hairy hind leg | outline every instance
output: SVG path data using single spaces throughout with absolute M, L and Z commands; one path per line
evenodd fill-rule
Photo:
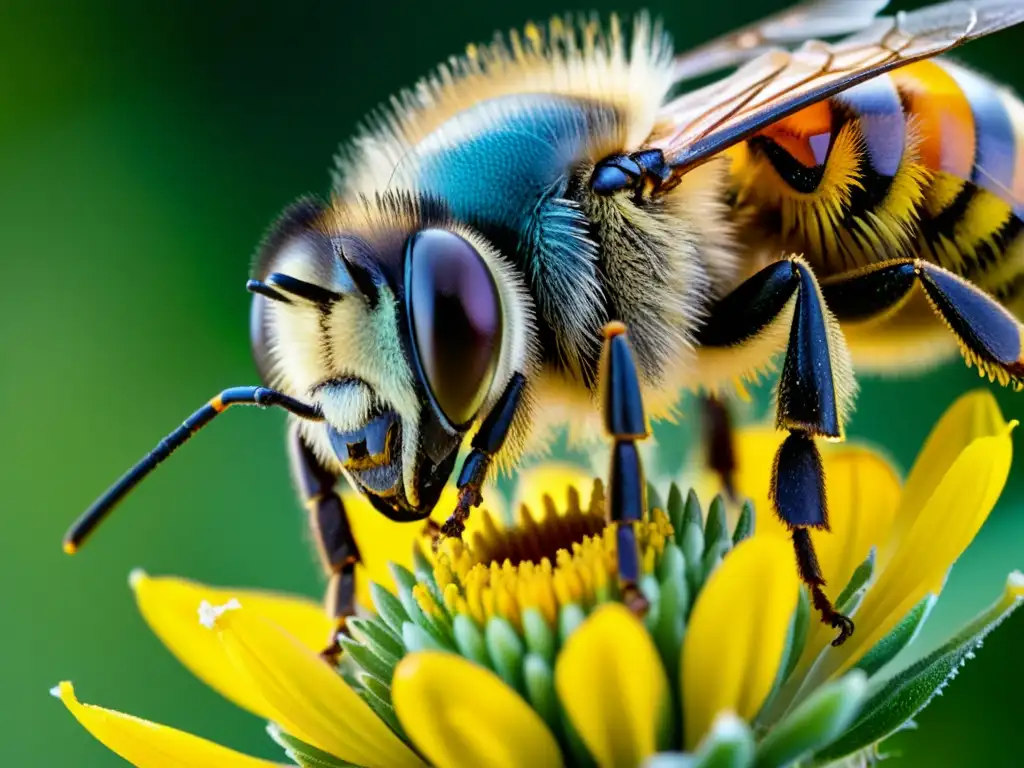
M 760 335 L 781 318 L 790 317 L 785 359 L 778 388 L 777 427 L 790 433 L 774 459 L 770 495 L 776 514 L 791 531 L 799 574 L 808 587 L 821 620 L 839 631 L 834 644 L 842 644 L 855 629 L 852 620 L 836 611 L 825 591 L 825 584 L 809 533 L 810 528 L 829 529 L 826 481 L 815 438 L 843 439 L 842 392 L 851 392 L 854 387 L 840 330 L 825 305 L 819 286 L 809 267 L 801 259 L 791 258 L 768 265 L 715 304 L 697 339 L 702 346 L 726 348 L 738 346 Z

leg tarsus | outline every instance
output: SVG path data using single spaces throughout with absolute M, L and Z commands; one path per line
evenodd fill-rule
M 347 625 L 347 617 L 339 617 L 336 622 L 331 632 L 325 647 L 319 654 L 321 658 L 332 666 L 337 666 L 339 662 L 342 651 L 342 647 L 338 639 L 338 635 L 343 634 L 346 636 L 352 636 Z
M 820 586 L 814 585 L 810 587 L 812 604 L 819 613 L 823 622 L 839 630 L 839 634 L 832 640 L 831 645 L 837 647 L 843 644 L 854 633 L 855 627 L 854 622 L 847 616 L 838 612 Z
M 646 615 L 650 608 L 650 603 L 635 583 L 626 583 L 621 588 L 621 596 L 623 604 L 638 618 L 642 618 Z
M 809 529 L 805 527 L 794 527 L 792 531 L 792 538 L 797 561 L 799 575 L 808 587 L 813 607 L 817 610 L 823 623 L 839 630 L 839 634 L 832 642 L 832 646 L 840 646 L 854 633 L 854 624 L 850 618 L 838 612 L 822 588 L 826 586 L 809 533 Z

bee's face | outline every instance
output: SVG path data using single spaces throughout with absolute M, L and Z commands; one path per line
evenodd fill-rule
M 310 210 L 286 215 L 267 242 L 256 273 L 286 300 L 254 297 L 255 347 L 264 379 L 276 387 L 313 401 L 325 416 L 324 423 L 300 423 L 304 438 L 326 465 L 338 467 L 380 512 L 396 520 L 415 520 L 429 515 L 452 471 L 463 437 L 493 396 L 501 364 L 505 324 L 502 298 L 497 279 L 476 243 L 449 228 L 396 219 L 370 232 L 337 231 L 328 215 Z

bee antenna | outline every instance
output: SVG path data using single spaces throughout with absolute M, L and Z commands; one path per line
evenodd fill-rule
M 313 283 L 308 282 L 280 272 L 274 272 L 267 276 L 267 285 L 276 292 L 281 292 L 320 305 L 330 304 L 341 299 L 342 295 L 336 292 Z
M 338 254 L 355 286 L 360 293 L 373 307 L 379 298 L 379 291 L 371 272 L 348 256 L 343 246 L 338 245 Z
M 64 537 L 63 548 L 66 553 L 73 554 L 80 548 L 87 538 L 112 511 L 115 507 L 161 463 L 199 430 L 233 405 L 255 405 L 263 408 L 279 407 L 303 419 L 322 422 L 323 416 L 318 407 L 304 403 L 280 392 L 262 387 L 251 386 L 230 388 L 223 391 L 196 411 L 127 472 L 83 513 L 73 524 Z
M 283 303 L 290 304 L 291 302 L 289 299 L 263 282 L 256 280 L 248 280 L 246 284 L 246 289 L 252 293 L 261 295 L 269 299 Z

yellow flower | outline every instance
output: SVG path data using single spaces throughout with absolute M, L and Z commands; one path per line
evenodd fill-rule
M 604 490 L 577 471 L 547 467 L 521 476 L 517 516 L 478 512 L 464 541 L 445 540 L 435 556 L 417 531 L 402 533 L 406 551 L 378 550 L 380 520 L 353 509 L 367 572 L 390 586 L 371 586 L 363 601 L 373 611 L 353 620 L 339 670 L 317 657 L 327 623 L 311 600 L 244 590 L 216 589 L 183 580 L 135 573 L 130 582 L 148 624 L 191 671 L 229 699 L 272 723 L 271 733 L 298 764 L 309 766 L 598 766 L 785 765 L 801 759 L 834 760 L 870 747 L 912 718 L 1024 595 L 1024 575 L 1012 573 L 1001 598 L 942 647 L 887 680 L 874 674 L 913 638 L 941 589 L 946 572 L 983 524 L 1006 480 L 1011 457 L 1010 430 L 989 395 L 977 392 L 958 401 L 937 425 L 904 486 L 881 456 L 856 445 L 824 451 L 833 532 L 814 534 L 824 573 L 858 626 L 851 640 L 835 649 L 812 615 L 781 526 L 767 513 L 767 472 L 780 438 L 758 429 L 740 434 L 738 488 L 758 503 L 757 531 L 750 506 L 732 528 L 720 498 L 706 509 L 673 486 L 636 527 L 645 610 L 623 603 L 618 581 L 615 528 L 604 523 Z M 68 682 L 54 691 L 92 735 L 136 765 L 266 766 L 271 765 L 176 730 L 78 702 Z

